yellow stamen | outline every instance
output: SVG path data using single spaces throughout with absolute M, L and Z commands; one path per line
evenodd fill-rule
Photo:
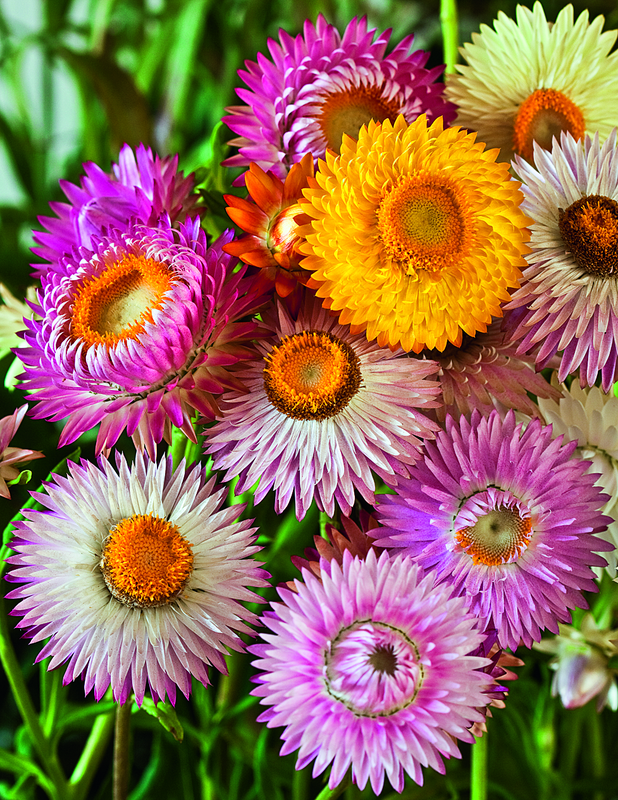
M 534 141 L 544 149 L 551 150 L 553 137 L 560 141 L 561 132 L 570 132 L 576 140 L 583 138 L 586 130 L 584 117 L 579 107 L 561 92 L 553 89 L 537 89 L 520 106 L 514 124 L 514 151 L 526 159 L 532 162 Z
M 383 86 L 351 86 L 345 90 L 328 94 L 322 103 L 318 117 L 318 121 L 330 149 L 339 153 L 344 133 L 356 140 L 362 126 L 367 124 L 372 120 L 381 122 L 388 118 L 393 123 L 400 112 L 400 105 L 396 100 L 383 97 Z
M 455 539 L 464 551 L 471 556 L 474 564 L 483 564 L 493 566 L 514 561 L 521 556 L 526 549 L 532 535 L 532 525 L 530 519 L 522 519 L 517 511 L 504 506 L 500 506 L 479 518 L 473 526 L 466 527 L 456 532 Z

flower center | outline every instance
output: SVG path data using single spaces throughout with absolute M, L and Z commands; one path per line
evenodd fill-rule
M 326 332 L 304 331 L 284 338 L 266 357 L 266 366 L 264 370 L 264 387 L 269 400 L 274 407 L 291 418 L 323 420 L 339 413 L 350 401 L 360 388 L 362 379 L 358 357 L 347 343 Z
M 350 86 L 342 91 L 336 91 L 326 94 L 320 108 L 317 119 L 328 146 L 332 150 L 339 153 L 344 133 L 357 140 L 360 129 L 371 121 L 382 122 L 387 119 L 394 123 L 400 111 L 400 104 L 394 99 L 388 99 L 383 96 L 383 90 L 381 86 L 370 85 Z
M 192 544 L 181 534 L 176 526 L 161 518 L 148 514 L 125 518 L 112 528 L 105 542 L 100 565 L 107 586 L 113 596 L 127 606 L 143 608 L 166 605 L 176 598 L 184 588 L 192 572 L 193 566 Z
M 97 344 L 101 344 L 112 347 L 122 340 L 136 337 L 144 331 L 147 322 L 152 322 L 152 312 L 162 306 L 165 293 L 173 286 L 172 270 L 165 264 L 143 256 L 126 253 L 118 262 L 107 267 L 100 275 L 85 279 L 77 288 L 74 298 L 71 327 L 71 335 L 84 341 L 88 347 Z
M 530 162 L 533 158 L 533 145 L 534 141 L 544 149 L 551 150 L 553 136 L 560 140 L 560 132 L 569 132 L 577 140 L 583 138 L 586 128 L 583 115 L 579 107 L 561 92 L 553 89 L 539 89 L 534 92 L 521 104 L 514 123 L 514 151 Z
M 613 275 L 618 271 L 618 202 L 604 196 L 592 195 L 584 197 L 570 205 L 566 210 L 560 211 L 559 226 L 562 237 L 576 262 L 586 273 L 602 277 Z
M 267 244 L 272 253 L 281 253 L 289 259 L 291 264 L 298 265 L 303 256 L 297 248 L 304 240 L 298 233 L 299 224 L 298 217 L 303 221 L 308 219 L 301 209 L 298 203 L 294 203 L 276 216 L 269 231 Z
M 457 531 L 455 535 L 456 540 L 463 550 L 471 556 L 475 565 L 480 563 L 493 566 L 512 562 L 517 560 L 526 549 L 532 535 L 532 525 L 530 519 L 523 519 L 516 510 L 505 506 L 500 506 L 479 517 L 475 524 Z
M 424 670 L 417 647 L 403 631 L 383 623 L 368 620 L 355 622 L 341 631 L 333 641 L 325 659 L 325 682 L 328 693 L 358 716 L 375 717 L 391 715 L 411 704 L 419 692 L 424 676 Z
M 449 179 L 434 175 L 420 173 L 412 176 L 406 176 L 383 197 L 377 210 L 378 226 L 383 245 L 390 258 L 401 263 L 408 275 L 415 275 L 418 269 L 423 269 L 438 272 L 454 263 L 468 249 L 472 235 L 472 222 L 466 210 L 467 205 L 460 188 L 453 184 Z

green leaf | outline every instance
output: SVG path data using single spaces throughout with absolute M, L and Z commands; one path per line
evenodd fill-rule
M 145 697 L 141 709 L 158 720 L 165 730 L 171 733 L 178 742 L 182 742 L 184 737 L 184 731 L 178 719 L 175 709 L 169 703 L 161 703 L 155 704 L 151 697 Z

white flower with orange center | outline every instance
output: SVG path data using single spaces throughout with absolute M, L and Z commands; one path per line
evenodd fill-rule
M 357 490 L 366 501 L 373 502 L 375 483 L 372 472 L 394 483 L 417 458 L 422 437 L 431 436 L 438 426 L 420 413 L 437 405 L 434 398 L 439 386 L 425 377 L 436 370 L 434 363 L 398 358 L 402 351 L 394 353 L 369 343 L 363 335 L 353 335 L 326 312 L 312 296 L 308 296 L 296 320 L 281 303 L 274 314 L 263 314 L 264 325 L 275 335 L 257 345 L 261 357 L 242 368 L 248 393 L 232 392 L 222 396 L 220 420 L 207 431 L 207 451 L 214 456 L 214 468 L 226 470 L 226 480 L 239 475 L 236 491 L 241 492 L 259 482 L 254 498 L 258 503 L 271 488 L 275 490 L 275 510 L 280 514 L 295 493 L 296 513 L 302 519 L 314 498 L 320 508 L 332 516 L 336 504 L 349 514 Z
M 441 118 L 429 126 L 424 116 L 409 125 L 402 116 L 394 122 L 372 123 L 361 129 L 357 142 L 346 136 L 339 156 L 328 152 L 300 205 L 311 221 L 299 230 L 307 239 L 299 248 L 307 256 L 300 264 L 312 273 L 308 285 L 315 289 L 327 308 L 340 313 L 340 323 L 351 325 L 354 333 L 364 332 L 382 346 L 419 352 L 424 348 L 444 349 L 449 341 L 459 347 L 464 332 L 470 335 L 486 330 L 493 316 L 502 316 L 501 303 L 509 299 L 509 289 L 519 285 L 529 236 L 526 226 L 530 220 L 518 209 L 523 197 L 506 164 L 495 164 L 496 151 L 484 151 L 484 145 L 475 141 L 475 136 L 457 128 L 444 129 Z
M 481 33 L 473 35 L 473 43 L 464 45 L 460 52 L 467 63 L 455 66 L 459 73 L 446 76 L 446 96 L 458 106 L 457 124 L 478 132 L 480 139 L 490 147 L 500 147 L 500 160 L 510 161 L 515 153 L 532 162 L 534 142 L 550 151 L 553 138 L 559 139 L 562 132 L 568 132 L 577 140 L 598 131 L 603 141 L 618 122 L 618 97 L 613 87 L 618 79 L 618 54 L 610 52 L 616 40 L 617 31 L 602 32 L 604 17 L 598 16 L 590 24 L 586 10 L 574 22 L 573 5 L 568 5 L 560 11 L 554 23 L 548 22 L 541 4 L 536 2 L 532 10 L 522 6 L 517 6 L 515 22 L 500 11 L 492 29 L 481 25 Z
M 251 314 L 262 302 L 251 281 L 243 278 L 244 270 L 234 272 L 235 261 L 220 250 L 231 238 L 229 231 L 209 249 L 198 220 L 175 231 L 163 223 L 157 228 L 138 226 L 123 234 L 114 232 L 100 241 L 95 252 L 81 249 L 81 259 L 65 259 L 65 270 L 48 272 L 40 291 L 41 319 L 27 322 L 26 345 L 19 353 L 26 368 L 22 384 L 38 402 L 32 416 L 57 420 L 69 417 L 60 439 L 61 447 L 101 422 L 96 452 L 112 447 L 124 429 L 154 457 L 157 442 L 171 440 L 171 425 L 179 427 L 194 441 L 192 418 L 198 413 L 212 420 L 217 410 L 213 395 L 239 383 L 225 368 L 246 356 L 243 344 L 252 337 L 256 323 L 235 321 Z
M 115 701 L 123 704 L 133 691 L 139 705 L 148 686 L 155 701 L 175 700 L 177 687 L 187 697 L 191 689 L 191 676 L 208 685 L 208 665 L 224 672 L 227 649 L 243 650 L 239 632 L 251 633 L 246 623 L 256 619 L 240 602 L 259 599 L 247 586 L 266 586 L 266 573 L 249 557 L 259 550 L 250 520 L 236 521 L 242 507 L 221 508 L 227 491 L 216 486 L 197 465 L 186 471 L 183 464 L 173 472 L 170 458 L 157 464 L 138 454 L 134 466 L 129 466 L 123 456 L 117 456 L 117 470 L 109 462 L 69 464 L 69 476 L 50 483 L 37 499 L 48 511 L 24 511 L 25 521 L 16 524 L 9 580 L 20 585 L 8 595 L 18 601 L 13 613 L 22 618 L 17 625 L 34 642 L 47 640 L 36 661 L 50 657 L 49 670 L 68 661 L 64 684 L 82 675 L 87 693 L 93 690 L 98 701 L 111 684 Z

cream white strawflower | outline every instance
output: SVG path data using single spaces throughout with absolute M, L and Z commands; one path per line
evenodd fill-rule
M 566 440 L 576 440 L 579 444 L 573 456 L 593 462 L 588 471 L 599 475 L 596 485 L 601 487 L 611 498 L 601 511 L 614 519 L 601 536 L 618 547 L 618 397 L 605 394 L 597 387 L 582 389 L 577 381 L 573 381 L 569 390 L 563 383 L 559 387 L 563 395 L 559 402 L 538 397 L 538 405 L 546 422 L 553 425 L 553 436 L 564 435 Z M 607 571 L 612 578 L 616 578 L 617 566 L 617 555 L 615 551 L 603 553 L 608 562 Z M 554 375 L 553 384 L 559 386 Z
M 478 132 L 478 138 L 490 147 L 500 147 L 500 160 L 511 160 L 515 153 L 532 162 L 534 141 L 546 149 L 551 149 L 552 138 L 567 130 L 578 140 L 588 133 L 598 132 L 603 141 L 618 122 L 618 93 L 615 88 L 618 77 L 618 53 L 609 53 L 616 40 L 617 31 L 602 32 L 604 17 L 598 16 L 591 23 L 586 10 L 574 21 L 573 5 L 561 9 L 554 23 L 547 21 L 542 5 L 536 2 L 532 10 L 517 6 L 515 22 L 500 11 L 492 29 L 484 25 L 460 51 L 466 63 L 456 67 L 459 73 L 447 76 L 446 96 L 459 107 L 456 124 Z

